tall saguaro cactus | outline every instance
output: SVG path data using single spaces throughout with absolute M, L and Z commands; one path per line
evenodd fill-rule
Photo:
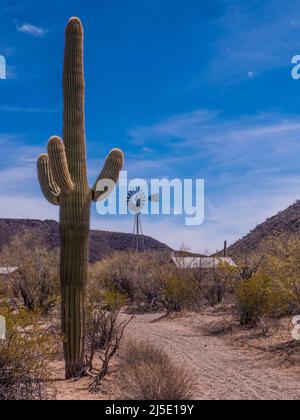
M 88 245 L 90 218 L 90 208 L 92 200 L 97 201 L 101 193 L 96 191 L 97 182 L 103 179 L 109 179 L 116 183 L 123 165 L 123 153 L 118 149 L 113 149 L 108 156 L 104 166 L 93 188 L 89 188 L 87 176 L 85 141 L 83 49 L 83 28 L 81 22 L 78 18 L 70 18 L 66 28 L 66 39 L 63 78 L 64 105 L 63 126 L 63 141 L 58 137 L 51 137 L 48 146 L 48 154 L 41 155 L 38 160 L 38 176 L 43 193 L 50 203 L 60 206 L 61 265 L 60 269 L 62 301 L 62 328 L 64 336 L 64 350 L 66 366 L 66 378 L 72 378 L 80 376 L 83 372 L 85 331 L 85 288 L 87 280 L 88 262 Z

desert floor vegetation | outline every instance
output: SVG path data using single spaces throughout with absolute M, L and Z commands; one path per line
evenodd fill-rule
M 51 251 L 47 249 L 42 238 L 38 232 L 32 231 L 25 231 L 12 239 L 10 243 L 3 248 L 0 254 L 0 267 L 13 267 L 18 268 L 14 272 L 7 276 L 0 286 L 3 292 L 9 300 L 11 305 L 18 307 L 22 305 L 31 312 L 46 314 L 50 312 L 55 307 L 59 297 L 59 250 Z
M 113 399 L 180 400 L 210 398 L 235 397 L 255 399 L 261 391 L 261 397 L 279 397 L 279 392 L 271 391 L 277 382 L 284 397 L 290 392 L 293 399 L 300 396 L 294 384 L 294 375 L 300 375 L 299 342 L 291 335 L 295 326 L 292 322 L 293 317 L 300 313 L 298 252 L 300 242 L 296 237 L 284 240 L 280 237 L 270 237 L 254 255 L 248 256 L 235 267 L 224 265 L 208 270 L 192 270 L 175 266 L 167 253 L 149 252 L 139 254 L 132 252 L 116 253 L 90 266 L 87 293 L 85 360 L 85 375 L 77 380 L 64 381 L 63 346 L 64 339 L 60 324 L 60 306 L 58 272 L 58 251 L 48 251 L 36 234 L 25 232 L 17 237 L 0 252 L 0 265 L 18 267 L 17 271 L 7 274 L 1 279 L 0 316 L 5 317 L 7 325 L 6 340 L 0 342 L 0 399 L 30 400 L 47 399 Z M 259 371 L 267 384 L 264 392 L 259 381 Z M 232 378 L 232 389 L 225 388 L 226 380 Z M 243 383 L 250 374 L 252 386 Z M 260 392 L 252 392 L 256 385 Z
M 51 375 L 49 363 L 54 355 L 56 345 L 54 341 L 54 337 L 50 331 L 45 330 L 40 318 L 24 309 L 17 311 L 13 311 L 7 306 L 2 304 L 0 307 L 0 316 L 4 317 L 6 321 L 7 335 L 7 340 L 0 340 L 0 400 L 42 400 L 55 399 L 56 393 L 55 387 L 51 386 L 48 381 Z
M 120 357 L 121 360 L 120 369 L 125 398 L 133 400 L 182 400 L 191 400 L 195 395 L 196 386 L 192 372 L 188 372 L 184 366 L 175 364 L 167 353 L 156 345 L 149 341 L 140 342 L 130 339 L 124 345 Z

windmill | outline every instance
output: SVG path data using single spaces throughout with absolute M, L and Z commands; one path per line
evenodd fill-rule
M 141 216 L 141 212 L 146 203 L 147 199 L 146 195 L 138 185 L 134 190 L 129 191 L 127 197 L 127 205 L 128 207 L 134 215 L 134 220 L 133 233 L 136 237 L 136 252 L 145 252 L 145 244 L 142 226 Z M 149 201 L 159 201 L 159 195 L 155 193 L 155 195 L 147 197 Z

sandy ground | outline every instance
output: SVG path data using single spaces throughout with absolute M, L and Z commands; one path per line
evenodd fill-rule
M 52 384 L 56 389 L 56 400 L 84 400 L 82 401 L 91 400 L 108 400 L 123 399 L 119 389 L 118 378 L 116 374 L 112 374 L 103 381 L 101 391 L 100 393 L 94 393 L 89 391 L 89 384 L 92 382 L 90 377 L 81 378 L 80 380 L 64 380 L 64 362 L 62 361 L 52 362 L 53 376 L 53 380 Z
M 158 315 L 142 315 L 137 317 L 128 327 L 127 334 L 133 337 L 150 340 L 167 351 L 174 361 L 190 370 L 195 377 L 198 385 L 198 391 L 194 399 L 203 400 L 300 400 L 300 389 L 299 372 L 291 372 L 285 369 L 273 368 L 263 361 L 260 354 L 240 346 L 233 346 L 223 336 L 215 337 L 201 332 L 201 326 L 207 322 L 207 318 L 196 315 L 191 320 L 191 316 L 179 318 L 172 320 L 157 320 Z
M 264 351 L 260 340 L 252 341 L 252 346 L 242 344 L 251 342 L 249 335 L 243 338 L 240 333 L 232 332 L 230 326 L 228 334 L 214 334 L 208 333 L 213 322 L 224 320 L 224 314 L 209 314 L 188 314 L 172 319 L 161 318 L 161 314 L 136 315 L 134 319 L 127 328 L 125 335 L 140 340 L 149 340 L 165 350 L 175 362 L 186 367 L 194 377 L 197 384 L 197 392 L 194 399 L 206 400 L 300 400 L 300 373 L 298 368 L 286 369 L 274 362 L 270 354 Z M 110 376 L 104 383 L 101 395 L 90 394 L 87 389 L 89 379 L 85 378 L 76 382 L 63 380 L 63 362 L 57 362 L 54 367 L 55 371 L 55 385 L 58 391 L 57 398 L 67 400 L 82 399 L 121 399 L 117 373 Z M 128 315 L 122 315 L 125 319 Z

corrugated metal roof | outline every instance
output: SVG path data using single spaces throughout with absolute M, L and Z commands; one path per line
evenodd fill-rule
M 231 258 L 219 257 L 176 257 L 172 256 L 172 259 L 178 268 L 197 269 L 210 269 L 218 267 L 222 264 L 226 264 L 233 267 L 237 266 Z
M 0 267 L 0 275 L 6 275 L 10 274 L 14 272 L 19 268 L 17 267 Z

